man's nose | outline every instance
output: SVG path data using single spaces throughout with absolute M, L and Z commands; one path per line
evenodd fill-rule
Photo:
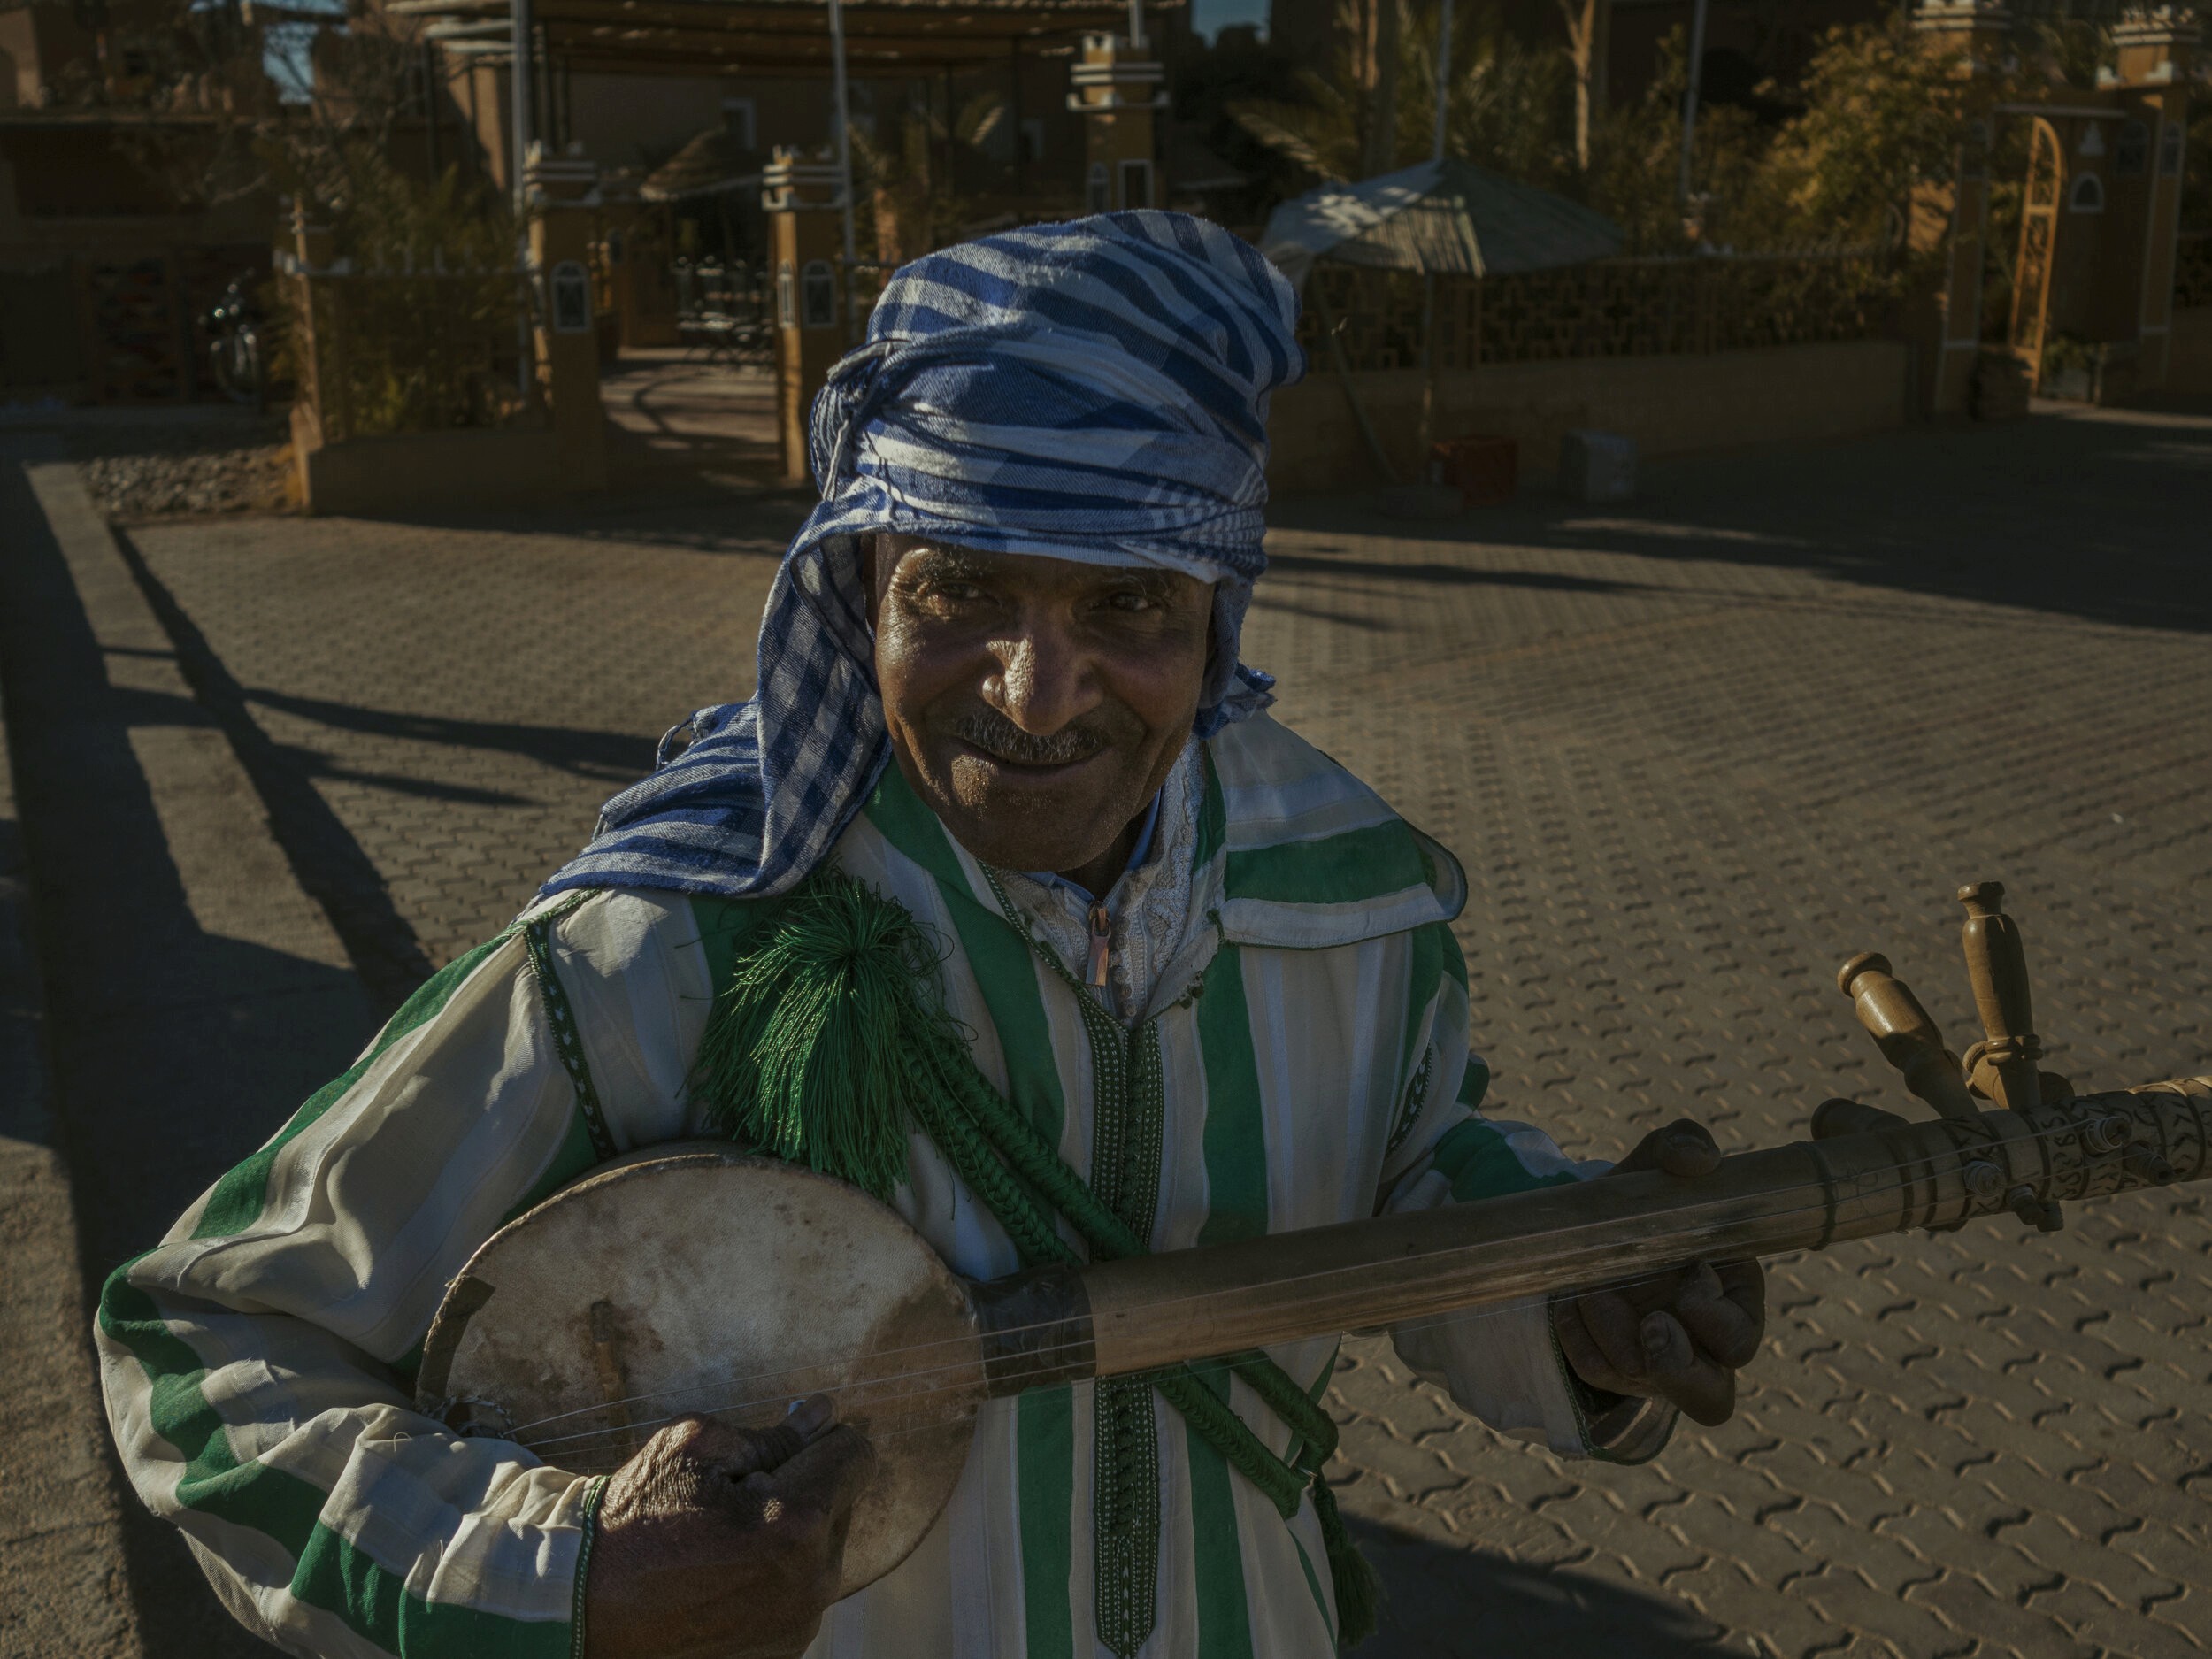
M 1064 629 L 1040 618 L 993 647 L 998 668 L 987 677 L 983 688 L 984 699 L 1023 730 L 1035 736 L 1051 736 L 1099 704 L 1103 695 L 1092 662 Z

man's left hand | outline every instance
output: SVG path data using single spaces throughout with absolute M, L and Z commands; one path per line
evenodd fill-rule
M 1700 1263 L 1555 1298 L 1550 1312 L 1563 1356 L 1586 1384 L 1612 1394 L 1663 1397 L 1702 1425 L 1720 1425 L 1734 1411 L 1737 1371 L 1754 1358 L 1763 1341 L 1764 1310 L 1763 1273 L 1756 1260 Z M 1610 1174 L 1656 1170 L 1678 1179 L 1695 1179 L 1717 1169 L 1721 1156 L 1709 1132 L 1694 1120 L 1682 1119 L 1647 1136 Z

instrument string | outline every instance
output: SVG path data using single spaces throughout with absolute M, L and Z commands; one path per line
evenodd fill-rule
M 968 1374 L 951 1386 L 932 1385 L 888 1394 L 870 1402 L 882 1408 L 940 1392 L 974 1393 L 969 1379 L 979 1368 L 976 1338 L 964 1334 L 862 1354 L 827 1357 L 719 1379 L 731 1394 L 702 1401 L 694 1409 L 641 1424 L 595 1426 L 528 1442 L 534 1451 L 570 1445 L 610 1435 L 628 1439 L 646 1429 L 694 1416 L 722 1416 L 787 1402 L 797 1393 L 842 1394 L 956 1372 Z M 748 1388 L 762 1388 L 772 1379 L 838 1370 L 871 1359 L 878 1361 L 950 1348 L 956 1356 L 944 1363 L 912 1365 L 834 1386 L 808 1390 L 795 1385 L 741 1398 Z M 1824 1182 L 1793 1180 L 1747 1194 L 1735 1193 L 1673 1211 L 1682 1231 L 1694 1230 L 1700 1210 L 1796 1190 L 1816 1194 L 1815 1201 L 1761 1217 L 1761 1221 L 1781 1221 L 1826 1208 L 1833 1202 Z M 718 1380 L 703 1378 L 542 1417 L 510 1429 L 512 1439 L 570 1419 L 698 1393 Z M 1861 1174 L 1852 1192 L 1834 1197 L 1861 1200 L 1904 1189 L 1905 1180 L 1870 1190 L 1867 1179 L 1929 1170 L 1934 1160 L 1922 1155 Z M 1509 1314 L 1512 1308 L 1485 1305 L 1425 1317 L 1420 1323 L 1456 1324 Z M 1271 1283 L 1274 1290 L 1361 1271 L 1371 1264 L 1357 1263 L 1318 1270 Z M 1524 1260 L 1526 1267 L 1540 1268 L 1572 1257 L 1578 1248 L 1571 1243 Z M 993 1333 L 1003 1339 L 1048 1330 L 1060 1321 L 1042 1320 Z M 1613 1287 L 1648 1283 L 1678 1270 L 1673 1265 L 1649 1274 L 1607 1280 Z M 1161 1310 L 1222 1294 L 1217 1289 L 1160 1300 L 1155 1306 Z M 1455 1255 L 1465 1246 L 1449 1246 L 1402 1259 L 1401 1265 L 1415 1266 L 1428 1256 Z M 1555 1231 L 1545 1236 L 1554 1240 L 1612 1224 L 1601 1219 Z M 1080 1340 L 1031 1350 L 1040 1361 L 1083 1345 Z M 2072 1132 L 2062 1127 L 2029 1133 L 2032 1140 Z M 1225 1360 L 1192 1361 L 1194 1367 L 1226 1365 Z
M 975 1338 L 962 1335 L 872 1350 L 867 1353 L 830 1357 L 722 1379 L 731 1386 L 764 1383 L 766 1379 L 819 1370 L 868 1358 L 882 1359 L 933 1349 L 952 1349 L 964 1357 L 951 1363 L 964 1363 L 975 1347 Z M 537 1418 L 517 1426 L 514 1432 L 519 1433 L 567 1418 L 689 1392 L 701 1386 L 701 1379 L 693 1379 L 652 1392 L 637 1394 Z M 1360 1271 L 1370 1263 L 1350 1263 L 1311 1271 L 1271 1281 L 1271 1286 L 1287 1288 L 1310 1280 Z M 1808 1182 L 1785 1182 L 1746 1194 L 1739 1194 L 1709 1201 L 1714 1206 L 1809 1187 Z M 1061 1321 L 1048 1319 L 995 1328 L 992 1335 L 1007 1339 L 1049 1329 Z M 1176 1297 L 1164 1297 L 1147 1306 L 1151 1309 L 1164 1310 L 1220 1293 L 1199 1292 Z M 1553 1230 L 1544 1236 L 1551 1240 L 1610 1224 L 1601 1219 Z M 1449 1246 L 1399 1259 L 1402 1264 L 1416 1264 L 1436 1256 L 1453 1255 L 1463 1246 Z M 1528 1259 L 1531 1266 L 1543 1266 L 1572 1254 L 1571 1247 Z M 1823 1206 L 1816 1203 L 1776 1213 L 1770 1219 L 1782 1219 Z M 943 1370 L 945 1366 L 916 1366 L 911 1375 Z M 1678 1212 L 1687 1217 L 1694 1212 Z
M 941 1364 L 919 1364 L 879 1374 L 870 1381 L 877 1384 L 972 1369 L 978 1364 L 979 1337 L 966 1334 L 803 1362 L 722 1379 L 729 1387 L 764 1386 L 771 1379 L 792 1377 L 933 1349 L 952 1351 L 956 1357 Z M 657 1390 L 632 1394 L 536 1418 L 513 1427 L 518 1435 L 566 1419 L 695 1392 L 716 1379 L 697 1377 Z M 1359 1271 L 1369 1263 L 1354 1263 L 1293 1276 L 1272 1283 L 1287 1288 L 1309 1280 Z M 731 1411 L 791 1400 L 795 1390 L 787 1387 L 713 1409 Z M 997 1338 L 1017 1337 L 1050 1330 L 1063 1321 L 1048 1319 L 995 1328 L 988 1334 Z M 1432 1317 L 1502 1317 L 1511 1310 L 1486 1304 Z M 1676 1266 L 1607 1281 L 1609 1286 L 1639 1285 L 1666 1277 Z M 1220 1293 L 1201 1292 L 1147 1303 L 1148 1310 L 1163 1310 Z M 1027 1352 L 1043 1358 L 1084 1346 L 1083 1340 L 1030 1348 Z M 1540 1268 L 1573 1254 L 1571 1248 L 1530 1258 L 1527 1265 Z M 1433 1256 L 1454 1254 L 1450 1248 L 1402 1258 L 1402 1263 L 1417 1263 Z M 1823 1206 L 1815 1204 L 1777 1213 L 1773 1218 L 1781 1219 Z M 1586 1223 L 1548 1235 L 1554 1238 L 1604 1223 Z M 1792 1183 L 1770 1190 L 1786 1191 L 1803 1183 Z M 550 1438 L 534 1443 L 543 1445 L 559 1443 Z
M 611 1473 L 627 1461 L 653 1430 L 650 1426 L 639 1428 L 634 1440 L 626 1438 L 603 1448 L 592 1448 L 580 1455 L 571 1453 L 559 1465 L 564 1471 L 576 1476 Z M 909 1422 L 895 1428 L 872 1425 L 865 1432 L 871 1445 L 879 1447 L 918 1434 L 939 1432 L 962 1414 L 949 1412 L 928 1422 Z M 662 1420 L 657 1426 L 686 1420 L 680 1417 Z
M 722 1379 L 733 1390 L 776 1378 L 834 1369 L 871 1358 L 879 1360 L 932 1348 L 954 1348 L 959 1356 L 949 1363 L 882 1373 L 866 1382 L 846 1386 L 856 1388 L 971 1367 L 974 1363 L 975 1338 L 964 1335 L 859 1354 L 829 1357 Z M 1706 1205 L 1686 1207 L 1675 1213 L 1683 1230 L 1693 1228 L 1698 1210 L 1796 1190 L 1818 1192 L 1816 1202 L 1770 1213 L 1762 1220 L 1780 1221 L 1826 1207 L 1830 1201 L 1824 1183 L 1792 1180 L 1750 1193 L 1716 1197 Z M 534 1419 L 510 1431 L 518 1435 L 560 1420 L 697 1391 L 705 1383 L 703 1379 Z M 1368 1263 L 1348 1263 L 1272 1281 L 1272 1287 L 1286 1287 L 1310 1280 L 1360 1271 Z M 787 1400 L 795 1390 L 786 1388 L 749 1399 L 703 1409 L 714 1411 L 735 1411 Z M 1861 1180 L 1926 1166 L 1929 1160 L 1921 1156 L 1866 1172 Z M 1060 1321 L 1046 1320 L 1005 1328 L 993 1333 L 1004 1338 L 1048 1329 Z M 1575 1254 L 1571 1246 L 1526 1260 L 1528 1267 L 1541 1268 Z M 1164 1310 L 1187 1302 L 1221 1294 L 1219 1291 L 1201 1291 L 1182 1297 L 1163 1298 L 1150 1306 Z M 1508 1310 L 1483 1306 L 1435 1317 L 1477 1317 L 1502 1314 Z M 1545 1236 L 1554 1239 L 1610 1224 L 1602 1219 L 1553 1231 Z M 1402 1258 L 1401 1265 L 1417 1263 L 1431 1256 L 1456 1254 L 1464 1246 L 1447 1246 L 1435 1251 Z M 1863 1198 L 1903 1188 L 1901 1181 L 1896 1187 L 1854 1194 Z M 1607 1281 L 1617 1286 L 1647 1281 L 1632 1278 Z M 1663 1277 L 1672 1267 L 1651 1277 Z M 558 1443 L 555 1439 L 539 1444 Z
M 794 1390 L 784 1390 L 752 1398 L 681 1411 L 626 1425 L 607 1425 L 526 1442 L 534 1453 L 566 1445 L 572 1455 L 597 1449 L 583 1442 L 627 1440 L 691 1417 L 733 1416 L 766 1407 L 787 1408 L 796 1396 Z M 833 1398 L 946 1371 L 979 1372 L 972 1340 L 968 1340 L 969 1358 L 941 1367 L 911 1369 L 871 1379 L 803 1390 Z M 871 1409 L 884 1409 L 937 1394 L 974 1399 L 978 1391 L 957 1381 L 902 1390 L 868 1401 Z M 1417 1323 L 1425 1328 L 1447 1325 L 1460 1325 L 1514 1312 L 1512 1308 L 1485 1305 L 1399 1323 Z M 1232 1362 L 1220 1356 L 1183 1362 L 1190 1371 L 1202 1374 L 1230 1371 Z M 1658 1281 L 1676 1270 L 1669 1269 L 1609 1281 L 1606 1288 L 1617 1289 Z M 841 1362 L 833 1359 L 789 1369 L 783 1375 L 837 1369 Z M 569 1416 L 613 1409 L 627 1402 L 616 1402 L 561 1415 Z M 664 1398 L 690 1392 L 687 1389 L 668 1389 L 643 1398 Z M 1032 1351 L 1046 1356 L 1056 1351 L 1049 1347 Z M 530 1425 L 511 1432 L 519 1437 Z

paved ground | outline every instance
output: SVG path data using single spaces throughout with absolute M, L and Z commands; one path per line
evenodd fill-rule
M 1599 1154 L 1686 1110 L 1745 1144 L 1790 1138 L 1829 1093 L 1903 1103 L 1832 986 L 1842 956 L 1885 949 L 1961 1045 L 1970 1017 L 1956 950 L 1956 883 L 1994 875 L 2012 887 L 2057 1068 L 2107 1087 L 2212 1067 L 2204 1007 L 2212 918 L 2212 595 L 2202 569 L 2212 508 L 2212 414 L 2060 419 L 1655 467 L 1635 507 L 1597 513 L 1540 500 L 1443 527 L 1393 526 L 1346 502 L 1284 505 L 1247 656 L 1282 675 L 1284 713 L 1462 854 L 1475 889 L 1463 927 L 1499 1103 Z M 1402 1655 L 2170 1655 L 2212 1646 L 2212 1225 L 2188 1192 L 2078 1209 L 2055 1239 L 2004 1227 L 1850 1247 L 1776 1265 L 1772 1335 L 1737 1419 L 1633 1471 L 1569 1465 L 1469 1425 L 1374 1343 L 1360 1345 L 1332 1401 L 1348 1421 L 1342 1489 L 1394 1592 L 1378 1652 Z M 674 495 L 653 507 L 431 526 L 266 520 L 139 526 L 122 549 L 355 967 L 379 1002 L 504 921 L 674 718 L 749 689 L 751 627 L 795 502 Z M 111 1212 L 87 1233 L 142 1245 L 165 1217 Z M 159 1186 L 204 1179 L 200 1145 Z M 223 1127 L 242 1152 L 277 1118 Z

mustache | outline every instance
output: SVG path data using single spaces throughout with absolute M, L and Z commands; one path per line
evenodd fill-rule
M 1042 766 L 1065 764 L 1091 757 L 1110 746 L 1111 739 L 1104 731 L 1087 723 L 1078 721 L 1047 737 L 1027 733 L 999 712 L 987 708 L 969 711 L 959 718 L 953 727 L 960 739 L 999 759 L 1018 764 Z

